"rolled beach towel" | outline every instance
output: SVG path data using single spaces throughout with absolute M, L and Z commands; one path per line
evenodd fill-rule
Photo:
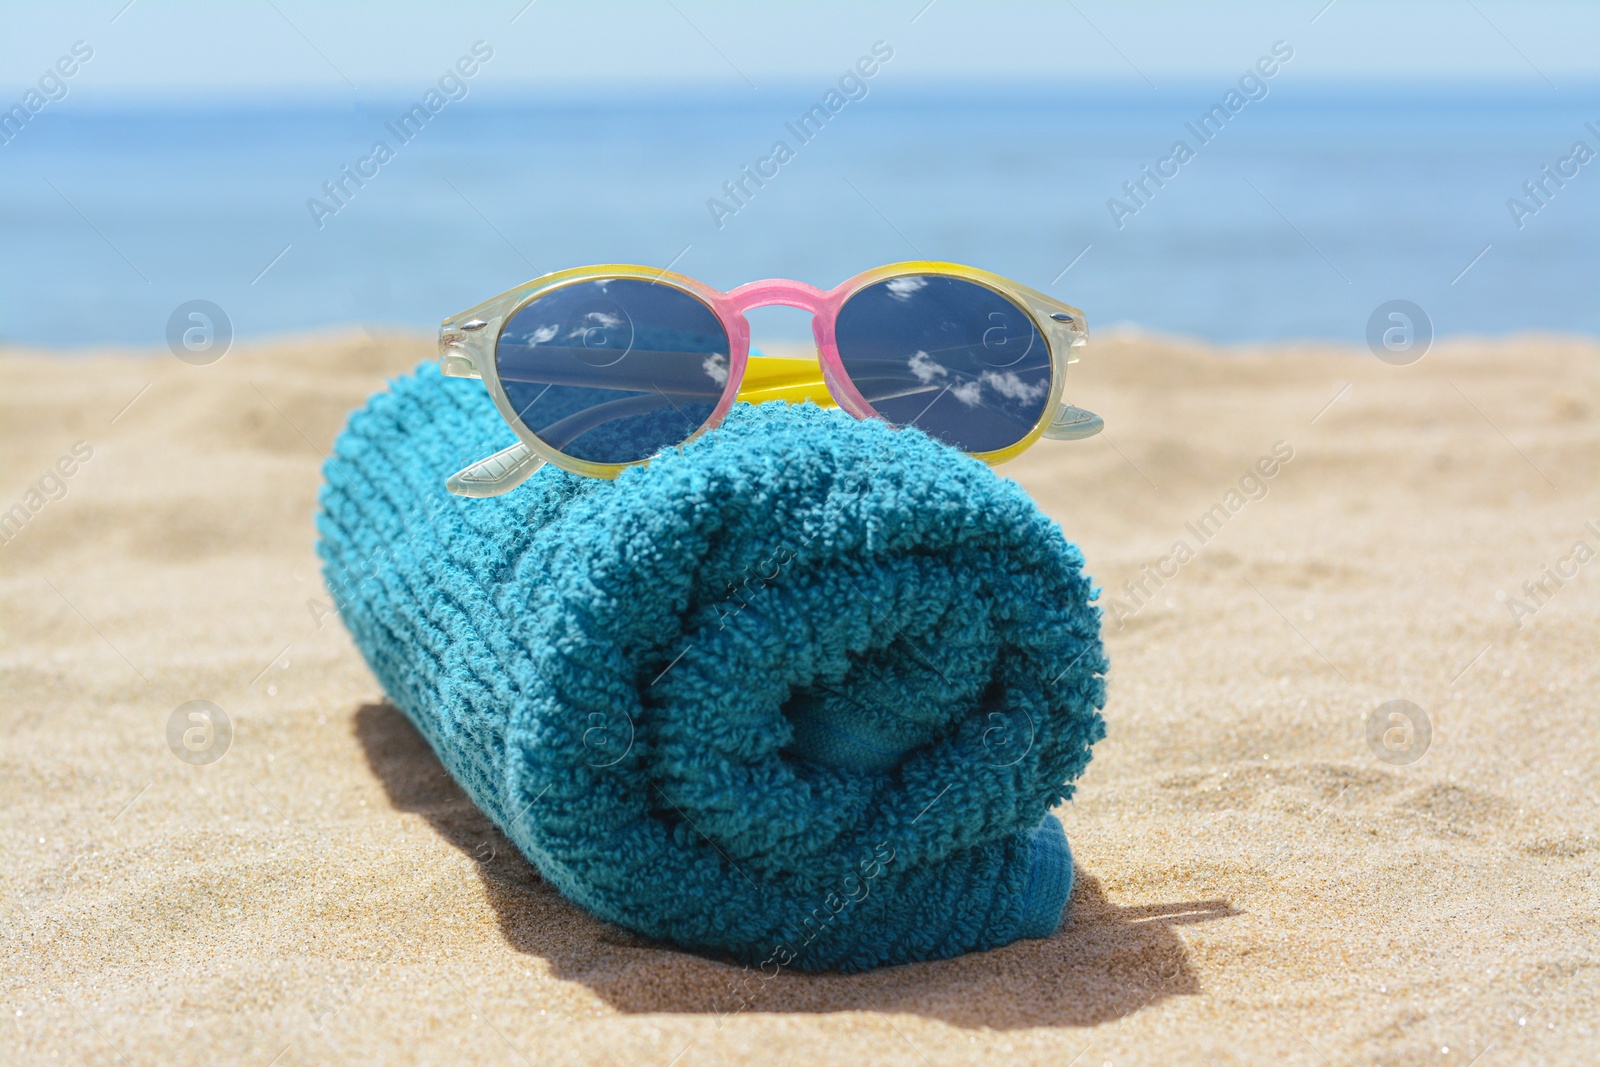
M 426 738 L 451 775 L 554 886 L 592 914 L 653 938 L 775 970 L 849 970 L 950 956 L 1051 934 L 1061 921 L 1072 883 L 1072 857 L 1052 808 L 1069 796 L 1103 730 L 1104 670 L 1095 595 L 1078 551 L 1015 483 L 924 435 L 813 406 L 737 405 L 720 429 L 609 482 L 546 467 L 505 497 L 469 501 L 446 493 L 444 477 L 511 436 L 480 383 L 445 378 L 426 365 L 354 414 L 328 462 L 318 522 L 326 582 L 347 627 L 387 694 Z

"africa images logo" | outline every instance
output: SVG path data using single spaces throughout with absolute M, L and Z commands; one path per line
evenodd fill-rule
M 1181 173 L 1181 167 L 1196 158 L 1199 151 L 1219 135 L 1229 121 L 1250 103 L 1265 100 L 1270 92 L 1268 83 L 1294 55 L 1294 49 L 1283 40 L 1273 42 L 1269 55 L 1263 55 L 1237 79 L 1237 88 L 1230 88 L 1219 102 L 1214 104 L 1194 121 L 1184 123 L 1185 129 L 1196 139 L 1193 147 L 1186 138 L 1176 140 L 1167 155 L 1142 167 L 1140 176 L 1123 183 L 1122 190 L 1127 199 L 1107 198 L 1107 209 L 1119 230 L 1125 227 L 1127 218 L 1134 216 L 1149 204 L 1159 190 Z
M 470 47 L 470 55 L 463 55 L 426 90 L 420 102 L 414 103 L 397 118 L 384 124 L 398 146 L 403 146 L 420 134 L 430 120 L 445 109 L 448 104 L 466 99 L 470 91 L 468 83 L 494 55 L 494 49 L 480 39 Z M 352 165 L 344 163 L 335 177 L 323 184 L 325 198 L 313 197 L 307 199 L 306 206 L 317 229 L 324 229 L 327 218 L 338 214 L 369 181 L 377 178 L 381 168 L 396 157 L 397 151 L 385 140 L 379 139 L 373 143 L 368 153 Z

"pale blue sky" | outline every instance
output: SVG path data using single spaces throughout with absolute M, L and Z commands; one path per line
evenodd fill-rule
M 907 82 L 1049 80 L 1127 88 L 1234 75 L 1280 38 L 1293 45 L 1300 77 L 1372 82 L 1499 79 L 1533 85 L 1591 82 L 1599 75 L 1600 3 L 1489 0 L 1361 0 L 1199 3 L 1015 2 L 956 0 L 872 2 L 734 3 L 717 0 L 502 0 L 456 3 L 301 0 L 98 0 L 91 2 L 5 3 L 0 41 L 0 89 L 9 105 L 78 39 L 94 47 L 94 59 L 72 78 L 71 92 L 87 100 L 113 101 L 136 93 L 160 95 L 387 92 L 430 82 L 476 39 L 496 48 L 496 60 L 479 85 L 492 93 L 569 88 L 583 93 L 659 82 L 751 93 L 753 86 L 832 77 L 881 38 L 896 48 L 895 72 Z

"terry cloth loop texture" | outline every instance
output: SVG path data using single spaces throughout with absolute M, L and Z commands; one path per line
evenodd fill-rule
M 508 432 L 480 383 L 447 379 L 427 365 L 357 411 L 328 460 L 318 523 L 327 583 L 348 629 L 390 698 L 426 737 L 449 772 L 554 886 L 588 911 L 642 934 L 767 967 L 850 970 L 949 956 L 1054 932 L 1071 888 L 1071 853 L 1051 808 L 1069 796 L 1103 730 L 1104 660 L 1094 591 L 1078 551 L 1017 485 L 924 435 L 806 405 L 737 405 L 721 429 L 607 482 L 546 467 L 508 496 L 465 501 L 443 489 L 446 474 L 504 444 Z

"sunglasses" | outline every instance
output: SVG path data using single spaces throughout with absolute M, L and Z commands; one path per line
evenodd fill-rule
M 867 270 L 827 292 L 789 279 L 756 281 L 724 293 L 685 276 L 633 265 L 589 266 L 543 276 L 443 321 L 438 338 L 443 374 L 482 380 L 519 442 L 450 476 L 446 487 L 458 495 L 483 498 L 508 492 L 547 462 L 577 474 L 608 479 L 717 426 L 735 402 L 807 401 L 918 430 L 990 464 L 1012 458 L 1042 437 L 1060 440 L 1087 438 L 1102 429 L 1100 417 L 1063 401 L 1063 377 L 1088 335 L 1082 311 L 1006 279 L 974 268 L 938 262 L 907 262 Z M 746 310 L 774 304 L 811 312 L 818 359 L 751 355 Z

